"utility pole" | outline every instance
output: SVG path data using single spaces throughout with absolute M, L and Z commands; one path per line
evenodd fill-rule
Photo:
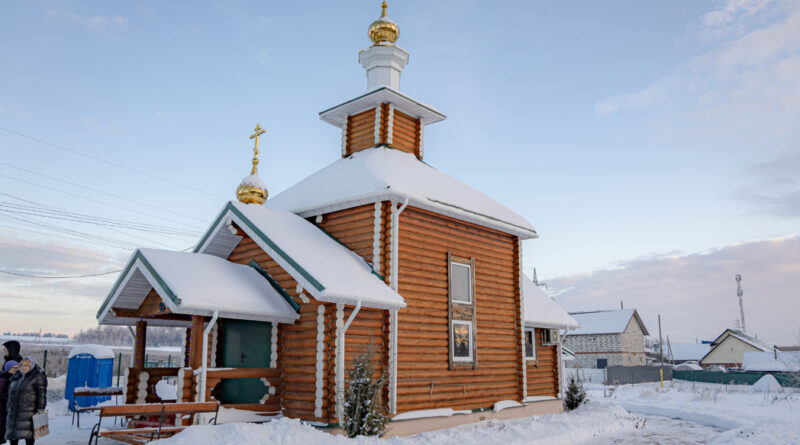
M 661 366 L 665 365 L 664 364 L 663 347 L 662 335 L 661 322 L 661 318 L 659 313 L 658 315 L 659 336 L 659 340 L 660 356 Z
M 746 332 L 745 321 L 743 306 L 743 290 L 741 286 L 741 278 L 742 280 L 741 274 L 736 274 L 735 277 L 737 284 L 737 297 L 738 295 L 740 313 L 741 327 L 742 332 Z

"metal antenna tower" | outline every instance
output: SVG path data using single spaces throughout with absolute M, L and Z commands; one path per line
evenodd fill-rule
M 744 311 L 743 308 L 743 290 L 741 286 L 741 281 L 742 279 L 741 274 L 736 274 L 735 277 L 737 284 L 737 297 L 738 295 L 740 313 L 741 329 L 744 332 L 746 332 Z

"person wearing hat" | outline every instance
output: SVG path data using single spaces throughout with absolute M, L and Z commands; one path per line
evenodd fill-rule
M 45 409 L 46 405 L 47 380 L 43 371 L 38 367 L 32 357 L 25 357 L 19 364 L 19 371 L 11 377 L 9 381 L 5 438 L 10 441 L 11 445 L 18 445 L 20 439 L 24 439 L 27 445 L 33 445 L 34 441 L 33 432 L 33 415 Z
M 10 360 L 16 361 L 17 363 L 21 362 L 23 358 L 20 354 L 21 347 L 19 342 L 14 340 L 10 340 L 3 343 L 3 347 L 2 351 L 3 355 L 3 365 Z
M 6 443 L 5 434 L 5 430 L 7 411 L 8 390 L 10 378 L 18 371 L 19 366 L 18 361 L 8 360 L 0 371 L 0 444 Z

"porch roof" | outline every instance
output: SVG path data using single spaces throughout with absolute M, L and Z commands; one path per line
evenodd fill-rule
M 97 314 L 99 324 L 134 324 L 140 317 L 118 315 L 139 309 L 151 290 L 155 290 L 164 305 L 164 314 L 200 315 L 209 316 L 216 310 L 222 318 L 293 323 L 299 316 L 282 294 L 260 272 L 251 267 L 231 262 L 212 255 L 178 252 L 144 248 L 135 250 Z M 156 325 L 184 325 L 185 321 L 157 317 L 159 313 L 146 317 L 149 323 Z
M 522 279 L 522 291 L 524 299 L 524 322 L 527 327 L 534 327 L 571 330 L 579 327 L 578 323 L 557 303 L 536 285 L 526 275 L 521 275 Z
M 369 263 L 317 226 L 292 212 L 269 208 L 263 205 L 242 203 L 231 201 L 224 208 L 194 251 L 226 258 L 243 238 L 230 229 L 233 222 L 273 259 L 317 301 L 355 305 L 360 301 L 363 306 L 380 309 L 395 309 L 407 306 L 404 299 L 373 272 Z

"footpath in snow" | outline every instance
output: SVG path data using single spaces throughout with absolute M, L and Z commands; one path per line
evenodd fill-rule
M 800 444 L 800 392 L 788 389 L 759 392 L 751 385 L 724 385 L 674 380 L 666 383 L 662 390 L 659 383 L 648 383 L 618 387 L 607 397 L 610 387 L 599 385 L 591 385 L 588 392 L 590 398 L 598 405 L 620 406 L 634 414 L 653 416 L 661 416 L 713 427 L 722 431 L 709 442 L 731 444 Z

